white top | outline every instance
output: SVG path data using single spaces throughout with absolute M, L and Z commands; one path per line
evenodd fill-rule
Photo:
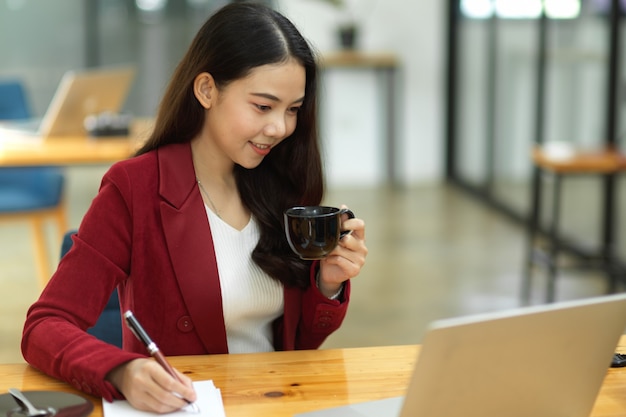
M 283 285 L 269 276 L 251 259 L 251 255 L 259 240 L 260 234 L 258 225 L 252 215 L 248 224 L 240 231 L 227 224 L 205 205 L 213 238 L 221 288 L 223 310 L 229 353 L 265 352 L 274 350 L 272 328 L 271 323 L 284 313 Z

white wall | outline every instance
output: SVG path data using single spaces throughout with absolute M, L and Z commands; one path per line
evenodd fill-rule
M 400 181 L 407 185 L 438 180 L 442 177 L 443 169 L 444 76 L 445 38 L 445 2 L 440 0 L 351 0 L 351 9 L 362 23 L 360 49 L 364 51 L 385 51 L 395 53 L 401 64 L 401 92 L 397 105 L 399 124 L 396 128 L 399 140 L 396 157 Z M 329 185 L 349 185 L 353 186 L 377 184 L 384 181 L 384 157 L 382 137 L 384 119 L 378 106 L 382 100 L 381 91 L 373 74 L 356 71 L 326 73 L 322 89 L 322 136 L 327 159 L 327 172 Z M 303 34 L 322 53 L 338 49 L 333 32 L 342 17 L 341 13 L 324 2 L 316 0 L 277 0 L 277 8 L 293 21 Z

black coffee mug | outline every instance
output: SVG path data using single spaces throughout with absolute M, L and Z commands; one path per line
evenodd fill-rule
M 340 239 L 351 231 L 341 231 L 342 215 L 346 214 L 351 218 L 355 217 L 351 210 L 325 206 L 302 206 L 290 208 L 284 212 L 284 221 L 286 237 L 292 250 L 303 260 L 313 260 L 322 259 L 335 249 Z

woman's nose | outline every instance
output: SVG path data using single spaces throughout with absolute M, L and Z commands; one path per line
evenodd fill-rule
M 269 137 L 273 137 L 280 138 L 284 137 L 287 129 L 286 124 L 285 118 L 280 116 L 272 118 L 266 125 L 264 131 L 265 135 Z

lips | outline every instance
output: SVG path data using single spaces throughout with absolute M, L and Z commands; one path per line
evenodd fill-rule
M 268 154 L 269 153 L 271 149 L 271 145 L 269 144 L 262 144 L 258 143 L 250 142 L 251 146 L 254 151 L 260 155 L 264 156 Z

